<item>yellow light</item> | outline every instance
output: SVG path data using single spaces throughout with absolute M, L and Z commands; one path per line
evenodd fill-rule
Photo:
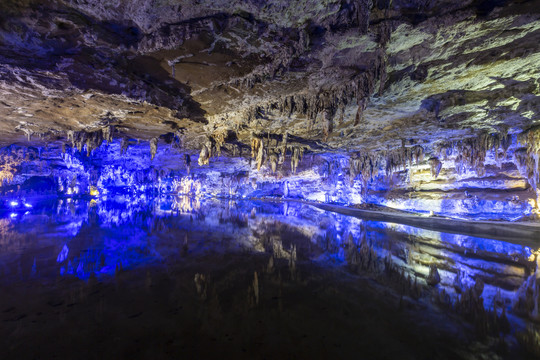
M 98 196 L 99 194 L 99 192 L 97 188 L 93 186 L 91 186 L 90 189 L 90 195 L 93 196 Z

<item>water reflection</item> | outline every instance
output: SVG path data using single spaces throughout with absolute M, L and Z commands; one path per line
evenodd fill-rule
M 538 302 L 537 267 L 534 249 L 501 241 L 426 230 L 398 224 L 369 221 L 325 211 L 295 202 L 235 201 L 166 196 L 152 198 L 118 195 L 90 201 L 70 199 L 52 200 L 34 204 L 32 208 L 14 217 L 10 212 L 3 212 L 0 219 L 0 283 L 7 285 L 35 279 L 54 279 L 58 276 L 100 280 L 104 282 L 118 280 L 119 273 L 158 265 L 172 268 L 187 259 L 204 259 L 209 256 L 220 259 L 243 254 L 264 255 L 264 267 L 249 274 L 247 282 L 247 302 L 250 307 L 257 306 L 261 300 L 260 282 L 268 273 L 290 281 L 306 281 L 315 275 L 301 271 L 302 266 L 315 264 L 321 269 L 340 268 L 352 276 L 367 277 L 390 289 L 400 298 L 400 305 L 408 299 L 428 301 L 466 317 L 474 323 L 477 333 L 504 333 L 520 331 L 538 317 Z M 192 273 L 197 294 L 204 301 L 212 297 L 213 279 L 208 273 Z

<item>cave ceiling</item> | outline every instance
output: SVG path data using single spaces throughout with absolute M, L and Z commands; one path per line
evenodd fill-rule
M 483 132 L 518 132 L 536 125 L 540 118 L 540 1 L 368 0 L 225 0 L 79 0 L 63 1 L 3 0 L 0 8 L 0 145 L 68 142 L 70 131 L 94 131 L 114 125 L 114 137 L 148 141 L 155 138 L 166 142 L 168 133 L 177 135 L 184 149 L 198 151 L 207 138 L 224 139 L 226 143 L 248 147 L 253 135 L 277 140 L 287 133 L 289 143 L 297 143 L 314 152 L 347 152 L 389 149 L 407 144 L 433 145 L 436 141 L 476 136 Z

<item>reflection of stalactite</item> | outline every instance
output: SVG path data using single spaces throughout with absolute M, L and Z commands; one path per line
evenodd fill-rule
M 203 274 L 197 273 L 194 277 L 195 286 L 196 286 L 197 293 L 201 300 L 205 301 L 207 299 L 208 283 L 207 277 Z
M 253 285 L 253 289 L 255 300 L 255 304 L 258 305 L 259 303 L 259 286 L 258 275 L 256 271 L 254 273 Z
M 191 160 L 190 156 L 189 154 L 185 154 L 185 156 L 184 160 L 187 171 L 188 176 L 190 174 Z
M 540 251 L 533 254 L 533 260 L 532 264 L 534 264 L 536 268 L 534 273 L 532 274 L 525 280 L 516 293 L 516 300 L 513 305 L 514 311 L 537 321 L 540 320 Z

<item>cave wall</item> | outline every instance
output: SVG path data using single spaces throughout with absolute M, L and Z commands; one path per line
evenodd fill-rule
M 527 146 L 527 135 L 507 135 L 501 143 L 499 135 L 492 134 L 482 138 L 472 138 L 457 142 L 442 142 L 433 148 L 404 144 L 399 151 L 363 154 L 321 153 L 306 152 L 297 145 L 283 147 L 281 142 L 257 138 L 252 149 L 209 142 L 207 152 L 199 153 L 183 150 L 173 141 L 146 142 L 127 139 L 104 142 L 97 147 L 85 144 L 79 148 L 66 146 L 30 147 L 12 146 L 1 149 L 0 153 L 4 162 L 2 170 L 3 185 L 0 189 L 6 199 L 45 196 L 113 196 L 117 194 L 145 194 L 153 196 L 171 193 L 196 197 L 284 198 L 358 206 L 381 205 L 401 210 L 463 218 L 515 220 L 534 217 L 537 207 L 534 149 Z

